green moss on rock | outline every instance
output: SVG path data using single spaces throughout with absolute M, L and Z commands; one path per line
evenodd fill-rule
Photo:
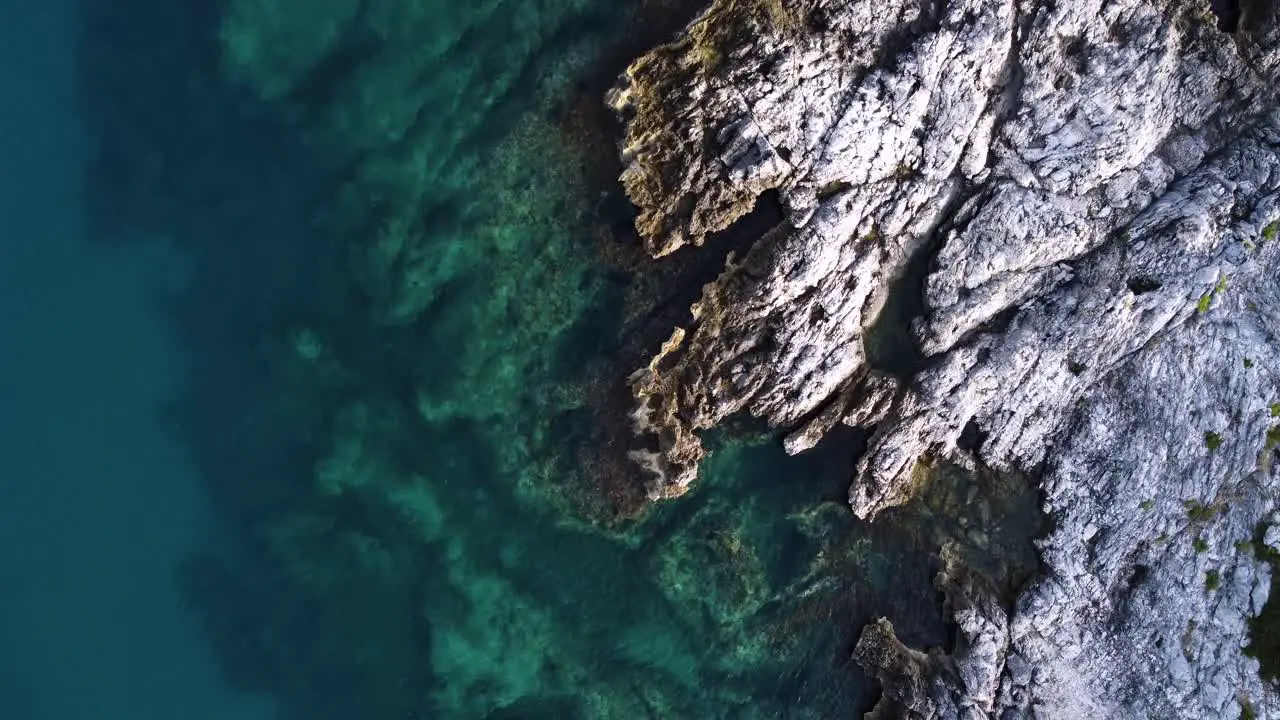
M 1206 505 L 1196 500 L 1188 500 L 1183 502 L 1189 520 L 1194 523 L 1203 523 L 1211 521 L 1227 511 L 1227 504 L 1221 501 Z

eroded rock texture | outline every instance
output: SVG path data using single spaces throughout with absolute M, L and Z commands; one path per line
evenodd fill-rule
M 787 218 L 705 289 L 692 318 L 634 378 L 637 430 L 657 439 L 636 457 L 650 468 L 652 496 L 679 495 L 694 479 L 702 452 L 697 433 L 742 410 L 790 431 L 789 450 L 805 450 L 838 422 L 877 428 L 853 476 L 850 504 L 864 518 L 909 499 L 922 460 L 1036 476 L 1053 529 L 1038 542 L 1043 568 L 1006 614 L 1008 649 L 982 656 L 997 691 L 964 705 L 961 717 L 1234 717 L 1280 711 L 1246 654 L 1246 620 L 1266 602 L 1269 570 L 1244 550 L 1256 527 L 1276 506 L 1280 378 L 1280 116 L 1275 93 L 1280 57 L 1276 12 L 1268 3 L 1232 3 L 1234 33 L 1222 32 L 1207 0 L 813 0 L 717 0 L 683 37 L 635 62 L 610 100 L 628 119 L 623 183 L 641 211 L 637 227 L 655 257 L 701 241 L 775 195 Z M 909 323 L 912 361 L 896 368 L 874 342 L 908 319 L 883 311 L 890 294 L 924 297 Z M 928 666 L 928 657 L 906 655 L 881 633 L 878 654 Z M 921 284 L 909 272 L 922 257 L 928 268 Z
M 892 624 L 885 618 L 865 628 L 854 650 L 854 658 L 881 683 L 883 689 L 880 701 L 867 716 L 868 720 L 907 718 L 943 718 L 950 720 L 986 718 L 994 712 L 999 678 L 1009 646 L 1007 617 L 997 598 L 997 591 L 980 575 L 972 572 L 964 565 L 959 551 L 948 546 L 943 548 L 944 568 L 934 582 L 945 597 L 957 629 L 956 648 L 948 655 L 935 648 L 927 653 L 909 648 L 896 638 Z

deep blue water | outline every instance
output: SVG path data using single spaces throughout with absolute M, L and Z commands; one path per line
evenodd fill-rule
M 181 446 L 165 426 L 161 409 L 177 395 L 183 378 L 183 356 L 167 326 L 156 298 L 181 286 L 187 273 L 182 260 L 161 246 L 109 247 L 93 239 L 83 193 L 93 141 L 80 114 L 77 60 L 82 18 L 73 0 L 3 0 L 0 11 L 0 209 L 0 541 L 0 717 L 16 720 L 253 720 L 270 717 L 270 700 L 228 690 L 197 619 L 185 608 L 173 579 L 173 568 L 192 548 L 213 541 L 206 495 Z

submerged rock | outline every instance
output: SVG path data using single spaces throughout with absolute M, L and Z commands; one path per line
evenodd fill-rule
M 930 461 L 1037 478 L 1051 530 L 1037 543 L 1043 567 L 1007 608 L 972 599 L 981 610 L 972 624 L 953 601 L 957 623 L 981 656 L 981 667 L 906 650 L 883 624 L 865 634 L 858 657 L 896 678 L 909 665 L 918 681 L 886 687 L 886 696 L 923 717 L 1233 717 L 1280 711 L 1277 695 L 1242 648 L 1269 592 L 1269 568 L 1247 551 L 1256 526 L 1275 510 L 1280 377 L 1280 113 L 1274 89 L 1280 62 L 1276 11 L 1256 2 L 1234 5 L 1234 33 L 1222 32 L 1207 0 L 951 0 L 947 2 L 716 0 L 682 37 L 634 62 L 609 100 L 627 119 L 624 184 L 640 211 L 637 228 L 654 257 L 667 255 L 732 225 L 760 202 L 778 202 L 787 219 L 727 264 L 651 363 L 632 377 L 637 430 L 655 440 L 634 455 L 648 470 L 651 497 L 679 495 L 695 480 L 702 451 L 698 433 L 742 411 L 793 431 L 787 448 L 801 452 L 837 423 L 876 428 L 849 488 L 853 511 L 866 519 L 912 498 L 916 466 Z M 922 305 L 906 319 L 888 308 L 919 295 Z M 909 348 L 877 347 L 897 334 L 910 338 Z M 948 701 L 931 688 L 942 677 Z

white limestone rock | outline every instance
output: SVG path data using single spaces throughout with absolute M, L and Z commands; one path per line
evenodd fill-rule
M 1280 117 L 1275 95 L 1280 49 L 1275 10 L 1250 3 L 1234 36 L 1218 31 L 1206 0 L 947 0 L 813 0 L 780 14 L 764 1 L 717 0 L 686 37 L 637 61 L 613 98 L 629 119 L 625 184 L 642 211 L 637 228 L 656 257 L 676 251 L 743 217 L 764 191 L 774 190 L 787 218 L 704 290 L 693 319 L 634 380 L 638 422 L 659 440 L 646 458 L 654 497 L 678 494 L 693 481 L 702 452 L 697 433 L 742 410 L 790 431 L 788 450 L 804 451 L 839 421 L 876 430 L 853 475 L 849 502 L 863 518 L 909 500 L 917 463 L 935 460 L 1037 476 L 1053 531 L 1037 542 L 1044 567 L 1017 597 L 1007 622 L 1007 649 L 976 643 L 974 671 L 951 676 L 952 695 L 971 697 L 964 717 L 1133 718 L 1239 717 L 1246 704 L 1261 716 L 1280 712 L 1275 691 L 1258 680 L 1257 663 L 1244 654 L 1248 617 L 1260 611 L 1269 587 L 1268 566 L 1241 549 L 1276 508 L 1277 481 L 1269 406 L 1280 400 Z M 921 359 L 910 368 L 872 367 L 866 340 L 891 292 L 922 292 L 924 304 L 911 326 Z M 894 284 L 920 252 L 931 254 L 923 288 Z M 981 443 L 961 448 L 965 428 L 977 429 Z M 897 652 L 882 634 L 884 657 L 915 657 Z

